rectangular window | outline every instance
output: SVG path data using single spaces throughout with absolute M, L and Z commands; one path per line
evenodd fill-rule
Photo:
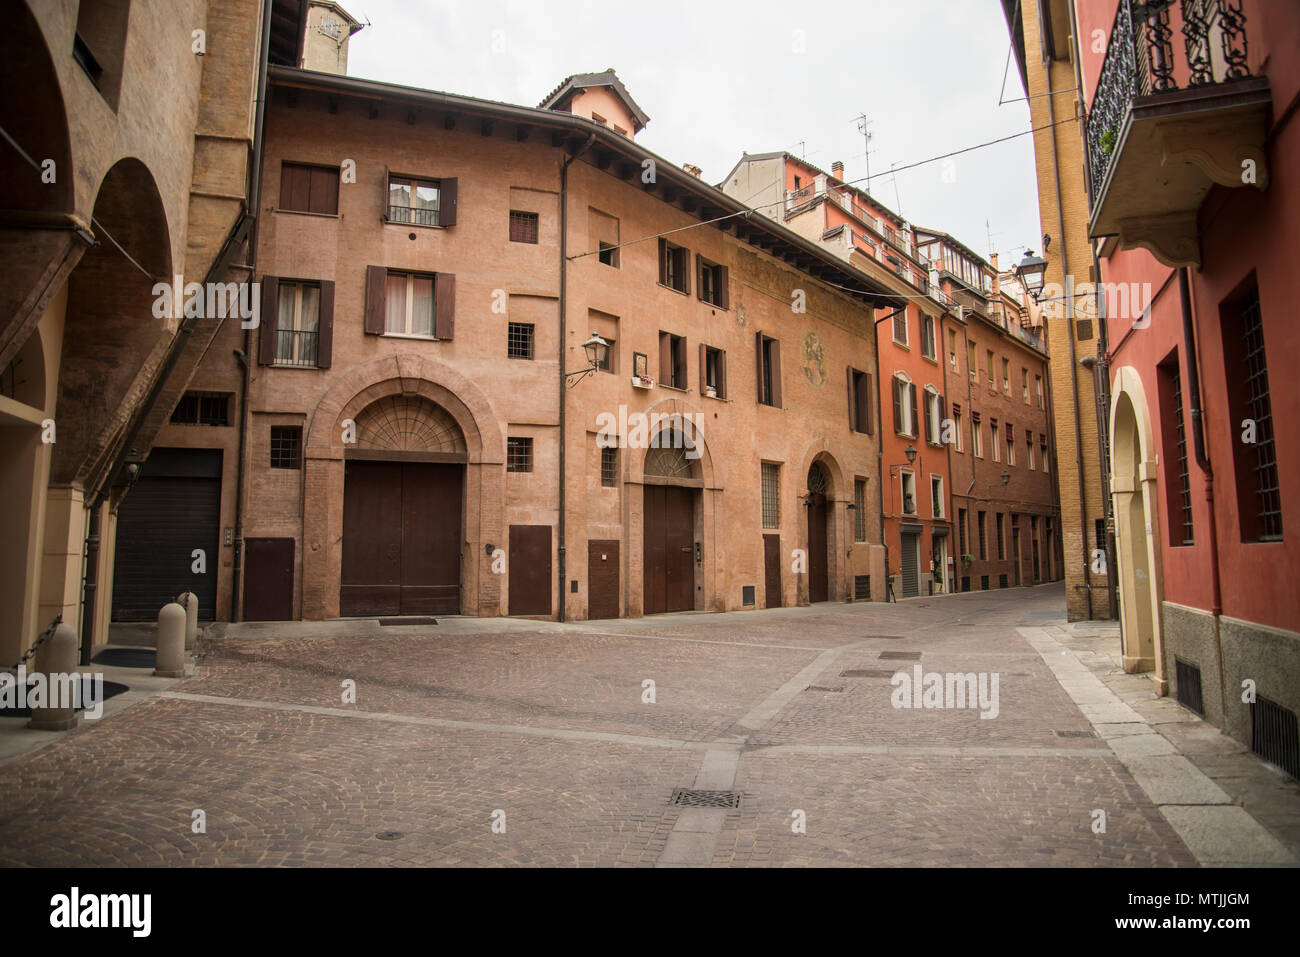
M 1030 402 L 1030 396 L 1028 380 L 1028 370 L 1022 367 L 1022 390 L 1024 403 L 1028 405 Z
M 1006 423 L 1005 429 L 1006 453 L 1006 463 L 1010 466 L 1015 466 L 1015 450 L 1014 429 L 1011 423 Z
M 272 426 L 270 433 L 270 467 L 277 469 L 301 469 L 301 450 L 302 430 L 301 426 Z
M 895 342 L 904 346 L 909 346 L 909 330 L 907 314 L 905 309 L 894 316 L 893 323 L 893 337 Z
M 427 226 L 441 226 L 440 215 L 441 185 L 438 180 L 426 180 L 390 175 L 388 182 L 388 203 L 387 218 L 389 222 Z
M 1157 368 L 1158 395 L 1161 406 L 1164 474 L 1164 487 L 1168 519 L 1170 543 L 1172 547 L 1188 546 L 1194 544 L 1192 508 L 1188 461 L 1182 404 L 1181 374 L 1178 353 L 1175 349 Z
M 433 338 L 434 328 L 434 276 L 389 271 L 387 275 L 385 294 L 385 333 Z
M 990 444 L 992 452 L 993 462 L 1001 462 L 1001 437 L 998 432 L 998 423 L 996 419 L 992 419 L 990 427 Z
M 600 468 L 602 487 L 612 488 L 617 486 L 617 448 L 602 448 Z
M 976 381 L 978 376 L 978 370 L 976 354 L 976 348 L 974 342 L 967 341 L 967 362 L 969 378 L 973 381 Z
M 1252 424 L 1254 442 L 1236 441 L 1232 442 L 1241 542 L 1274 542 L 1283 540 L 1281 504 L 1260 298 L 1257 289 L 1251 289 L 1245 296 L 1221 308 L 1221 322 L 1232 424 L 1247 422 L 1240 428 L 1244 431 Z
M 993 350 L 986 350 L 986 356 L 987 364 L 986 369 L 988 386 L 991 390 L 995 388 L 995 362 Z
M 980 417 L 978 412 L 972 412 L 971 436 L 972 438 L 972 452 L 975 457 L 983 458 L 983 447 Z
M 660 237 L 659 242 L 659 283 L 682 293 L 689 293 L 688 272 L 688 255 L 687 250 Z
M 616 359 L 616 340 L 602 335 L 609 347 L 601 353 L 596 367 L 598 371 L 610 373 L 615 372 L 617 366 Z
M 958 366 L 957 345 L 956 330 L 948 330 L 948 344 L 949 362 L 952 369 L 956 370 Z
M 513 359 L 521 359 L 532 360 L 534 356 L 534 324 L 509 322 L 508 326 L 507 357 Z
M 1037 408 L 1041 410 L 1045 408 L 1044 401 L 1043 380 L 1041 375 L 1035 375 L 1035 388 L 1037 404 Z
M 294 163 L 282 162 L 279 210 L 334 215 L 338 214 L 339 169 L 335 167 L 325 167 Z
M 867 481 L 863 479 L 855 479 L 854 488 L 854 519 L 855 541 L 861 542 L 866 541 L 867 531 L 866 498 Z
M 321 284 L 280 280 L 277 287 L 278 311 L 276 322 L 274 364 L 278 365 L 315 368 L 318 360 L 319 320 L 321 296 Z
M 952 416 L 954 427 L 953 445 L 956 452 L 960 453 L 964 452 L 964 428 L 962 414 L 960 406 L 954 404 L 952 408 Z
M 661 331 L 659 335 L 660 357 L 659 377 L 661 385 L 683 390 L 687 388 L 686 340 L 682 337 Z
M 173 411 L 170 421 L 175 424 L 182 424 L 216 426 L 226 426 L 230 425 L 228 416 L 229 395 L 220 393 L 200 392 L 185 392 Z
M 987 539 L 986 512 L 982 511 L 977 511 L 977 521 L 978 543 L 979 549 L 978 556 L 980 560 L 987 560 Z
M 600 263 L 617 268 L 619 267 L 619 250 L 617 246 L 603 241 L 599 243 L 599 249 L 598 256 Z
M 931 489 L 932 509 L 933 517 L 938 518 L 944 518 L 944 504 L 943 481 L 942 477 L 931 475 Z
M 757 394 L 759 403 L 774 407 L 781 407 L 781 383 L 780 344 L 778 340 L 772 339 L 757 332 L 756 336 L 757 354 Z
M 719 399 L 726 399 L 726 360 L 725 351 L 702 345 L 703 359 L 702 371 L 703 377 L 703 393 Z
M 518 243 L 538 244 L 539 213 L 530 212 L 511 210 L 509 216 L 510 241 Z
M 871 434 L 871 378 L 869 374 L 850 367 L 849 372 L 849 424 L 852 431 L 865 434 Z
M 780 529 L 779 491 L 779 464 L 761 463 L 762 524 L 764 529 Z
M 903 512 L 908 515 L 915 515 L 917 511 L 915 480 L 913 473 L 906 471 L 900 471 Z
M 995 518 L 995 525 L 997 541 L 996 546 L 998 560 L 1005 560 L 1004 521 L 1004 514 L 999 512 Z
M 529 437 L 508 437 L 507 444 L 507 472 L 533 472 L 533 439 Z
M 1002 385 L 1004 394 L 1010 395 L 1010 385 L 1011 381 L 1010 372 L 1010 361 L 1004 357 L 1001 361 Z
M 940 396 L 928 386 L 925 395 L 926 439 L 929 444 L 936 446 L 942 446 L 942 401 Z
M 922 345 L 922 353 L 924 357 L 931 359 L 937 359 L 934 325 L 934 317 L 929 315 L 923 315 L 921 319 Z
M 1036 470 L 1035 451 L 1032 436 L 1026 437 L 1026 453 L 1027 465 L 1030 470 Z
M 917 422 L 918 414 L 915 384 L 895 376 L 893 380 L 893 395 L 895 430 L 897 434 L 913 438 L 917 438 Z
M 1040 458 L 1042 465 L 1042 471 L 1046 473 L 1050 472 L 1050 462 L 1047 442 L 1045 436 L 1040 435 Z
M 698 257 L 698 297 L 702 301 L 720 308 L 728 308 L 729 302 L 729 281 L 728 268 Z
M 959 544 L 959 553 L 958 558 L 962 560 L 968 554 L 967 547 L 967 509 L 958 509 L 957 527 Z

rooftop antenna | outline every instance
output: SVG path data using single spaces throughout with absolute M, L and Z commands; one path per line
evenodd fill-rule
M 871 141 L 874 135 L 869 129 L 873 121 L 869 121 L 865 114 L 861 114 L 856 118 L 857 128 L 864 138 L 864 154 L 866 161 L 866 192 L 870 193 L 870 183 L 871 179 L 870 166 L 870 155 L 873 151 L 870 146 Z

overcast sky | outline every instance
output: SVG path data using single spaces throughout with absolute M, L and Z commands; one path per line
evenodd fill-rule
M 855 119 L 864 112 L 871 121 L 871 193 L 915 224 L 947 231 L 978 252 L 1001 251 L 1003 267 L 1026 246 L 1037 248 L 1040 234 L 1031 136 L 895 174 L 890 169 L 1029 129 L 1029 113 L 1014 65 L 1007 76 L 1006 97 L 1019 101 L 997 105 L 1010 43 L 999 0 L 864 0 L 799 4 L 766 0 L 654 0 L 344 0 L 345 10 L 371 25 L 353 37 L 349 57 L 350 75 L 535 106 L 569 74 L 613 68 L 651 121 L 637 141 L 675 163 L 695 163 L 709 183 L 720 183 L 744 152 L 790 151 L 825 169 L 842 159 L 850 181 L 867 175 L 864 140 Z

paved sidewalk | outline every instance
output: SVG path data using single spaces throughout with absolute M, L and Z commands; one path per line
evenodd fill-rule
M 347 622 L 241 625 L 202 642 L 194 678 L 164 684 L 129 678 L 135 697 L 101 719 L 19 755 L 11 742 L 31 733 L 0 723 L 7 786 L 0 795 L 0 864 L 67 865 L 806 866 L 1195 866 L 1199 863 L 1292 863 L 1300 789 L 1172 702 L 1153 699 L 1149 679 L 1118 674 L 1106 626 L 1066 626 L 1059 585 L 904 601 L 569 624 L 515 619 L 441 619 L 435 627 Z M 981 718 L 978 708 L 896 708 L 892 676 L 920 665 L 925 673 L 998 675 L 996 718 Z M 735 793 L 737 806 L 683 807 L 673 801 L 680 789 Z M 1093 829 L 1097 809 L 1107 813 L 1104 833 Z

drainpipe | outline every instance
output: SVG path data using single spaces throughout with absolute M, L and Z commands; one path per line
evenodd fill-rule
M 879 326 L 884 322 L 889 321 L 907 309 L 906 304 L 883 318 L 873 321 L 873 339 L 877 392 L 876 415 L 878 483 L 880 490 L 881 514 L 881 530 L 882 544 L 885 550 L 886 602 L 889 594 L 890 564 L 889 548 L 885 533 L 885 514 L 883 448 L 883 419 L 882 404 L 879 400 L 883 386 L 880 373 Z
M 1111 492 L 1110 476 L 1111 456 L 1109 429 L 1109 413 L 1111 397 L 1110 380 L 1110 362 L 1108 342 L 1108 315 L 1105 291 L 1101 282 L 1102 272 L 1095 245 L 1093 249 L 1093 269 L 1097 280 L 1095 293 L 1098 334 L 1094 389 L 1096 393 L 1099 453 L 1102 489 L 1102 500 L 1107 532 L 1106 541 L 1108 611 L 1111 619 L 1119 619 L 1116 582 L 1115 518 Z M 1123 640 L 1123 626 L 1121 620 L 1121 640 Z
M 252 348 L 252 330 L 244 329 L 243 349 L 234 356 L 241 366 L 240 423 L 238 439 L 235 506 L 235 530 L 232 581 L 231 621 L 240 622 L 242 615 L 241 589 L 244 534 L 244 515 L 243 490 L 247 459 L 247 436 L 249 424 L 248 399 L 252 369 L 248 359 Z M 263 31 L 258 70 L 258 89 L 253 148 L 247 186 L 248 206 L 252 219 L 247 249 L 250 280 L 256 274 L 262 156 L 264 144 L 264 126 L 268 80 L 269 46 L 272 0 L 265 0 L 263 11 Z
M 1226 684 L 1223 679 L 1223 657 L 1220 633 L 1220 620 L 1222 613 L 1222 600 L 1216 518 L 1214 504 L 1214 484 L 1212 467 L 1205 447 L 1199 373 L 1199 356 L 1196 343 L 1193 307 L 1187 267 L 1180 267 L 1178 273 L 1184 341 L 1188 373 L 1188 398 L 1190 407 L 1194 456 L 1204 478 L 1205 496 L 1209 514 L 1209 525 L 1212 593 L 1212 611 L 1215 633 L 1215 646 L 1220 678 L 1221 714 L 1226 717 L 1228 713 Z
M 1093 620 L 1091 567 L 1086 524 L 1086 486 L 1084 478 L 1080 415 L 1078 397 L 1077 365 L 1078 361 L 1075 340 L 1073 300 L 1067 297 L 1066 329 L 1069 346 L 1071 394 L 1075 430 L 1074 441 L 1081 524 L 1081 548 L 1084 567 L 1084 583 L 1088 620 Z M 1068 245 L 1064 228 L 1062 205 L 1062 191 L 1059 168 L 1059 159 L 1055 129 L 1054 89 L 1051 74 L 1050 53 L 1045 63 L 1045 74 L 1047 86 L 1047 104 L 1052 150 L 1052 164 L 1056 205 L 1058 235 L 1061 245 L 1061 259 L 1064 278 L 1069 279 Z
M 566 453 L 566 388 L 565 365 L 567 325 L 567 170 L 570 165 L 591 147 L 596 137 L 594 131 L 577 151 L 562 161 L 560 171 L 560 268 L 559 311 L 560 319 L 559 342 L 559 451 L 558 460 L 559 500 L 557 562 L 558 566 L 558 621 L 566 622 L 566 488 L 565 475 Z

